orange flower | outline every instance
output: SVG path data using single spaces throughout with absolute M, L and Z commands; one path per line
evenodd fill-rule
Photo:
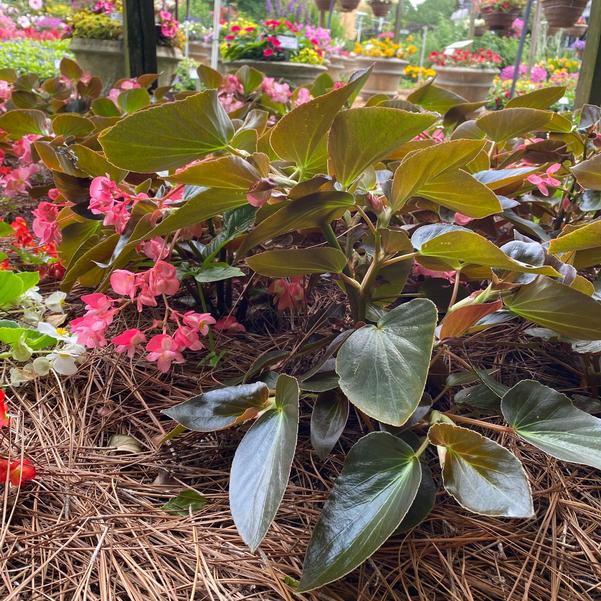
M 4 390 L 0 388 L 0 428 L 4 427 L 9 425 L 10 421 L 5 401 L 6 396 Z

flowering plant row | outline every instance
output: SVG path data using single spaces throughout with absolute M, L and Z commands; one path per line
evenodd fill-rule
M 356 43 L 354 49 L 354 53 L 361 56 L 380 58 L 395 58 L 402 59 L 416 52 L 417 48 L 413 43 L 413 36 L 409 36 L 401 43 L 395 43 L 391 32 L 381 34 L 376 38 L 372 38 L 360 43 Z
M 459 49 L 455 49 L 451 55 L 444 52 L 432 52 L 429 56 L 429 60 L 433 66 L 452 67 L 482 68 L 483 69 L 494 68 L 502 63 L 502 58 L 496 53 L 489 49 L 479 49 L 473 52 Z
M 243 59 L 248 59 L 274 61 L 286 61 L 313 64 L 322 64 L 325 57 L 325 52 L 330 43 L 329 31 L 322 28 L 315 28 L 310 25 L 297 24 L 285 19 L 269 19 L 261 23 L 257 23 L 250 21 L 235 21 L 228 27 L 222 27 L 221 55 L 227 60 L 232 61 Z
M 33 151 L 52 175 L 58 194 L 48 200 L 59 211 L 41 210 L 37 230 L 59 236 L 58 253 L 67 270 L 60 286 L 66 292 L 83 286 L 83 313 L 66 327 L 77 343 L 94 348 L 111 343 L 135 362 L 141 357 L 177 377 L 188 359 L 219 361 L 219 350 L 211 346 L 213 330 L 221 326 L 244 336 L 246 306 L 266 302 L 286 311 L 302 311 L 317 285 L 343 300 L 344 317 L 324 321 L 330 332 L 322 339 L 302 343 L 294 352 L 314 358 L 308 370 L 299 361 L 292 374 L 272 372 L 288 353 L 265 356 L 233 384 L 204 391 L 164 412 L 178 424 L 171 437 L 186 429 L 208 433 L 245 424 L 245 433 L 234 455 L 229 485 L 231 514 L 242 539 L 254 551 L 262 542 L 282 502 L 297 444 L 300 411 L 311 404 L 311 441 L 319 458 L 326 458 L 344 430 L 352 407 L 372 431 L 354 442 L 312 534 L 297 591 L 313 590 L 343 576 L 373 554 L 391 534 L 415 526 L 431 512 L 438 491 L 431 469 L 441 470 L 443 489 L 465 508 L 482 515 L 528 519 L 535 511 L 529 481 L 516 454 L 466 425 L 491 428 L 489 420 L 464 416 L 460 399 L 478 414 L 504 420 L 498 425 L 511 445 L 530 444 L 561 461 L 601 468 L 601 420 L 586 411 L 588 405 L 530 379 L 518 381 L 462 361 L 462 369 L 447 373 L 441 388 L 440 369 L 456 361 L 456 348 L 473 332 L 493 346 L 497 329 L 509 327 L 557 341 L 569 353 L 588 355 L 598 352 L 601 335 L 601 305 L 599 301 L 601 156 L 599 150 L 601 108 L 589 106 L 572 116 L 548 110 L 566 91 L 552 86 L 511 100 L 503 110 L 475 113 L 480 106 L 427 82 L 401 104 L 375 95 L 358 108 L 352 104 L 371 73 L 361 70 L 340 86 L 323 77 L 277 110 L 264 98 L 262 74 L 240 69 L 235 81 L 205 67 L 200 69 L 204 90 L 176 98 L 168 92 L 147 93 L 148 78 L 138 78 L 112 99 L 94 97 L 71 62 L 64 64 L 70 98 L 34 96 L 37 108 L 22 107 L 14 85 L 0 124 L 6 146 L 31 134 Z M 240 94 L 242 104 L 233 110 L 221 100 L 226 93 Z M 65 104 L 80 108 L 80 114 L 55 114 Z M 142 328 L 138 324 L 141 312 L 152 317 Z M 597 394 L 585 385 L 586 399 Z

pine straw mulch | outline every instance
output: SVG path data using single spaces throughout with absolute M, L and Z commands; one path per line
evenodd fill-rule
M 343 579 L 311 594 L 296 595 L 287 583 L 298 578 L 309 535 L 335 475 L 340 471 L 345 452 L 364 431 L 365 424 L 353 414 L 340 444 L 323 464 L 311 450 L 308 434 L 310 402 L 303 401 L 298 451 L 283 504 L 260 550 L 252 555 L 239 539 L 227 506 L 228 472 L 240 430 L 204 435 L 188 432 L 169 445 L 157 446 L 157 442 L 173 425 L 160 415 L 160 410 L 239 373 L 264 352 L 278 348 L 292 349 L 307 335 L 308 319 L 297 318 L 295 331 L 287 335 L 220 335 L 217 347 L 229 350 L 216 370 L 188 363 L 162 378 L 144 362 L 137 363 L 105 350 L 94 354 L 75 377 L 60 380 L 49 378 L 10 392 L 11 407 L 18 412 L 11 429 L 12 440 L 3 439 L 1 452 L 23 452 L 40 467 L 37 479 L 22 491 L 4 490 L 0 544 L 0 597 L 3 601 L 82 600 L 92 601 L 275 600 L 364 601 L 416 599 L 422 601 L 552 600 L 579 601 L 601 599 L 601 521 L 600 474 L 593 469 L 558 462 L 504 433 L 485 431 L 514 451 L 524 463 L 534 490 L 536 518 L 529 520 L 482 518 L 462 509 L 443 492 L 439 492 L 435 509 L 424 523 L 406 535 L 393 537 L 370 560 Z M 503 326 L 491 334 L 476 334 L 440 360 L 456 369 L 463 358 L 483 367 L 499 367 L 505 382 L 532 376 L 569 393 L 594 384 L 582 380 L 577 357 L 554 345 L 525 337 L 516 326 Z M 187 517 L 170 516 L 159 508 L 186 486 L 203 493 L 209 502 L 201 511 Z M 134 436 L 141 449 L 138 453 L 122 452 L 108 446 L 112 434 Z M 304 367 L 294 355 L 281 369 L 294 374 Z M 317 304 L 312 319 L 325 309 Z M 435 454 L 428 450 L 436 475 Z

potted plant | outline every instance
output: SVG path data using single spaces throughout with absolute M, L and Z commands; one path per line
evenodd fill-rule
M 582 14 L 587 4 L 587 0 L 542 0 L 543 10 L 550 29 L 553 30 L 572 27 L 578 20 Z
M 188 57 L 202 64 L 209 65 L 211 58 L 211 48 L 212 30 L 198 22 L 187 21 L 183 23 L 182 28 L 187 36 L 187 51 Z
M 340 5 L 342 13 L 343 12 L 351 12 L 355 10 L 359 6 L 360 2 L 360 0 L 340 0 Z
M 510 32 L 511 26 L 514 20 L 520 16 L 524 5 L 524 0 L 482 0 L 480 3 L 480 12 L 489 29 L 502 35 Z
M 494 78 L 499 72 L 498 66 L 503 61 L 499 55 L 488 49 L 480 49 L 473 52 L 459 49 L 455 49 L 452 54 L 433 52 L 429 55 L 429 59 L 437 74 L 436 83 L 442 87 L 456 93 L 471 102 L 479 102 L 485 100 L 493 83 Z
M 404 58 L 416 51 L 412 36 L 408 36 L 402 44 L 395 43 L 391 32 L 381 33 L 377 38 L 373 38 L 361 43 L 356 43 L 354 51 L 356 55 L 355 63 L 358 68 L 366 68 L 373 64 L 373 69 L 363 89 L 363 93 L 367 95 L 379 94 L 383 93 L 393 97 L 397 94 L 401 77 L 405 68 L 410 63 Z
M 260 24 L 249 22 L 234 21 L 221 32 L 225 32 L 221 46 L 221 53 L 230 71 L 234 71 L 243 65 L 252 66 L 270 77 L 284 79 L 298 86 L 311 82 L 319 75 L 327 70 L 324 65 L 325 49 L 330 43 L 329 31 L 321 28 L 314 28 L 309 25 L 294 24 L 284 19 L 269 19 Z
M 386 17 L 390 11 L 392 4 L 392 0 L 369 0 L 369 4 L 373 13 L 375 17 Z
M 125 59 L 123 39 L 122 0 L 98 0 L 92 9 L 86 9 L 75 12 L 70 18 L 71 34 L 72 38 L 70 48 L 82 68 L 100 77 L 107 86 L 126 76 Z M 185 38 L 177 22 L 169 12 L 160 10 L 157 14 L 157 55 L 159 78 L 159 85 L 170 85 L 175 76 L 178 62 L 183 58 L 181 50 Z

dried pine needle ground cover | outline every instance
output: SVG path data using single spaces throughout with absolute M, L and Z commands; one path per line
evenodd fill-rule
M 501 431 L 487 428 L 485 432 L 515 452 L 526 468 L 533 488 L 536 518 L 529 521 L 485 518 L 461 509 L 445 492 L 439 492 L 435 509 L 423 524 L 407 534 L 394 537 L 366 563 L 340 581 L 312 593 L 297 595 L 286 584 L 299 576 L 307 540 L 347 449 L 370 427 L 351 413 L 350 424 L 335 452 L 322 464 L 309 445 L 308 403 L 303 405 L 298 451 L 284 499 L 275 522 L 257 553 L 251 554 L 239 538 L 229 512 L 227 494 L 230 463 L 241 432 L 232 430 L 217 434 L 188 433 L 164 446 L 156 444 L 173 424 L 159 415 L 161 410 L 202 389 L 207 389 L 249 367 L 254 359 L 270 349 L 294 349 L 325 307 L 316 301 L 312 317 L 296 317 L 295 333 L 270 337 L 249 334 L 218 338 L 218 344 L 230 350 L 216 370 L 200 367 L 160 379 L 144 362 L 133 363 L 110 352 L 95 353 L 75 377 L 59 381 L 50 378 L 13 391 L 18 412 L 11 442 L 4 438 L 3 447 L 21 448 L 40 467 L 37 481 L 18 493 L 13 488 L 4 490 L 1 566 L 3 600 L 86 599 L 93 601 L 285 599 L 342 600 L 418 599 L 423 600 L 589 600 L 601 598 L 601 503 L 598 473 L 591 468 L 560 463 Z M 468 338 L 445 363 L 467 359 L 482 367 L 499 367 L 506 381 L 537 375 L 540 381 L 571 392 L 579 390 L 578 364 L 562 364 L 562 349 L 527 337 L 507 326 Z M 207 505 L 189 517 L 171 516 L 160 508 L 187 485 L 206 495 Z M 109 446 L 114 433 L 132 436 L 140 448 L 118 451 Z M 292 373 L 301 364 L 293 355 L 284 365 Z

